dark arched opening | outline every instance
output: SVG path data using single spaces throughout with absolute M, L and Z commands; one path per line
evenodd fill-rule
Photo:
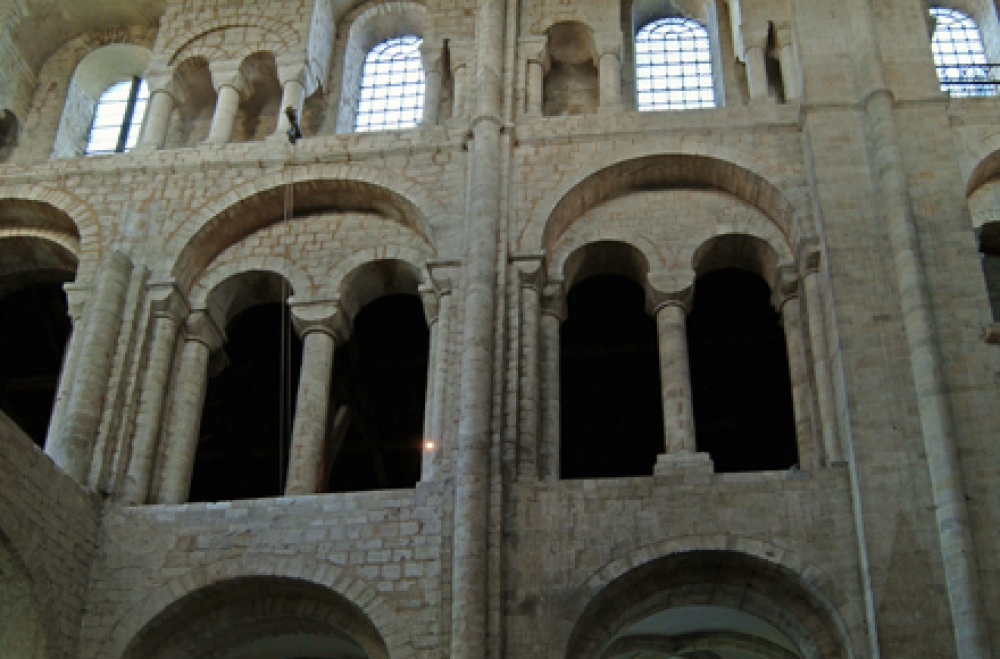
M 651 475 L 657 455 L 663 452 L 663 424 L 655 321 L 645 312 L 645 292 L 635 281 L 620 275 L 598 275 L 586 279 L 572 288 L 568 295 L 568 316 L 561 329 L 560 341 L 561 441 L 560 455 L 561 477 L 566 479 Z
M 67 304 L 61 281 L 32 284 L 4 295 L 0 292 L 0 408 L 40 447 L 44 447 L 65 350 L 71 328 L 67 312 Z
M 279 496 L 283 493 L 302 351 L 301 343 L 292 328 L 285 305 L 278 303 L 266 303 L 252 306 L 238 314 L 226 327 L 227 341 L 222 351 L 213 356 L 213 376 L 209 382 L 203 413 L 189 501 L 214 501 Z
M 778 316 L 770 304 L 770 291 L 763 279 L 745 271 L 730 268 L 712 271 L 696 280 L 694 308 L 688 319 L 688 337 L 698 451 L 710 453 L 717 472 L 737 472 L 788 469 L 798 462 L 785 338 Z
M 364 306 L 355 317 L 350 340 L 338 348 L 334 361 L 333 403 L 330 415 L 330 424 L 344 424 L 343 429 L 329 427 L 325 490 L 331 492 L 358 491 L 414 487 L 420 478 L 422 439 L 428 360 L 429 334 L 420 299 L 414 295 L 390 294 L 379 298 Z
M 983 271 L 991 308 L 993 321 L 1000 319 L 1000 223 L 987 223 L 979 231 L 979 246 L 982 262 Z
M 17 147 L 20 130 L 19 122 L 15 114 L 9 110 L 4 110 L 0 115 L 0 162 L 6 162 L 12 154 L 13 150 Z

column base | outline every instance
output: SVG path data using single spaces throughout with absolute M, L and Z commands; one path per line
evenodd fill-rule
M 656 464 L 654 468 L 654 475 L 659 476 L 690 474 L 714 474 L 714 465 L 708 453 L 700 452 L 679 452 L 681 453 L 662 454 L 658 455 Z

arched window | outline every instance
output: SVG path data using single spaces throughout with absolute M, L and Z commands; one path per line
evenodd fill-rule
M 86 149 L 86 155 L 94 155 L 128 151 L 134 147 L 138 139 L 149 96 L 147 84 L 138 76 L 129 80 L 116 83 L 104 91 L 97 103 Z
M 421 120 L 423 112 L 425 79 L 420 52 L 421 38 L 414 36 L 406 36 L 387 40 L 374 47 L 367 55 L 363 68 L 360 94 L 354 130 L 361 132 L 400 129 L 413 127 Z
M 635 40 L 636 97 L 637 109 L 641 111 L 664 110 L 676 110 L 715 107 L 716 103 L 712 67 L 711 48 L 708 30 L 695 20 L 680 17 L 669 17 L 656 20 L 646 25 L 637 32 Z
M 932 51 L 942 90 L 956 97 L 993 96 L 997 95 L 997 83 L 991 73 L 991 67 L 987 61 L 981 34 L 974 20 L 961 12 L 941 7 L 932 7 L 929 12 L 936 22 L 932 40 Z

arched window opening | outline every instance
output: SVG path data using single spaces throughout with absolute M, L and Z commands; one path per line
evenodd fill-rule
M 982 262 L 982 266 L 994 322 L 1000 319 L 1000 223 L 987 223 L 979 231 L 979 246 Z
M 31 284 L 0 297 L 0 408 L 40 447 L 44 447 L 65 350 L 71 328 L 67 313 L 67 304 L 61 281 Z
M 283 493 L 302 351 L 301 343 L 291 326 L 285 305 L 278 303 L 263 303 L 251 307 L 236 316 L 226 328 L 227 341 L 222 351 L 213 356 L 213 376 L 208 384 L 189 498 L 190 502 L 231 500 L 278 496 Z
M 587 278 L 572 288 L 567 297 L 568 316 L 561 329 L 560 342 L 561 442 L 560 453 L 561 479 L 651 475 L 658 455 L 663 452 L 663 425 L 656 326 L 654 319 L 645 312 L 645 293 L 639 285 L 625 276 L 604 274 Z
M 4 110 L 0 115 L 0 162 L 4 162 L 8 160 L 13 150 L 17 147 L 20 130 L 20 125 L 17 117 L 11 110 Z
M 97 103 L 86 149 L 86 155 L 94 155 L 124 152 L 133 149 L 137 142 L 149 97 L 148 85 L 137 75 L 129 80 L 116 83 L 104 91 Z
M 688 18 L 678 17 L 667 17 L 650 22 L 637 32 L 635 39 L 636 101 L 639 111 L 677 110 L 715 107 L 716 103 L 712 64 L 711 47 L 708 30 L 698 22 Z
M 988 63 L 981 34 L 978 27 L 972 18 L 958 11 L 942 7 L 932 7 L 929 12 L 935 21 L 935 27 L 932 39 L 932 51 L 942 90 L 955 97 L 997 96 L 996 66 Z
M 549 69 L 544 78 L 542 114 L 546 116 L 578 115 L 596 112 L 599 104 L 599 73 L 595 64 L 596 56 L 593 33 L 589 26 L 578 22 L 561 22 L 551 26 L 547 32 L 547 46 Z
M 761 278 L 745 271 L 730 268 L 712 271 L 696 280 L 693 310 L 688 319 L 688 336 L 697 446 L 699 451 L 709 453 L 717 472 L 739 472 L 787 469 L 798 463 L 798 453 L 793 416 L 789 373 L 784 333 L 778 316 L 770 304 L 770 289 Z
M 248 56 L 239 67 L 249 90 L 246 96 L 240 103 L 234 123 L 234 130 L 230 142 L 241 142 L 262 141 L 276 130 L 282 93 L 278 78 L 277 67 L 273 53 L 263 52 Z
M 355 131 L 364 132 L 411 128 L 417 125 L 423 114 L 425 82 L 420 50 L 422 39 L 416 36 L 410 35 L 384 41 L 370 50 L 365 60 L 362 72 L 361 88 L 355 124 Z
M 323 489 L 330 492 L 360 491 L 414 487 L 420 478 L 423 425 L 429 343 L 429 332 L 419 298 L 413 295 L 392 294 L 378 298 L 361 309 L 355 318 L 351 339 L 337 349 L 334 360 L 333 403 L 329 414 L 328 443 Z M 338 423 L 347 424 L 342 431 L 334 426 Z
M 207 61 L 199 56 L 184 61 L 177 66 L 174 75 L 175 81 L 182 93 L 185 101 L 172 113 L 164 148 L 178 148 L 195 146 L 207 138 L 211 125 L 217 98 L 211 80 L 211 76 Z

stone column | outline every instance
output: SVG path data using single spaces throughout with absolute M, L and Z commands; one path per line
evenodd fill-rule
M 666 454 L 696 453 L 693 403 L 686 331 L 687 305 L 685 300 L 681 298 L 661 301 L 655 310 L 657 328 L 661 381 L 661 390 Z
M 744 46 L 744 59 L 746 67 L 749 94 L 751 102 L 768 98 L 768 83 L 766 65 L 766 48 L 770 23 L 765 20 L 744 22 L 741 27 Z
M 111 252 L 105 259 L 98 272 L 87 307 L 83 336 L 69 399 L 66 406 L 65 416 L 53 440 L 47 444 L 46 451 L 58 466 L 79 483 L 84 484 L 91 465 L 93 448 L 96 440 L 113 363 L 132 266 L 131 259 L 118 252 Z
M 68 306 L 68 314 L 71 320 L 71 326 L 52 410 L 45 445 L 47 450 L 50 442 L 56 442 L 55 437 L 58 433 L 64 417 L 68 400 L 72 391 L 73 381 L 79 359 L 83 334 L 85 304 L 90 292 L 90 288 L 68 283 L 63 286 L 67 296 Z
M 176 106 L 181 99 L 173 78 L 173 71 L 168 71 L 155 76 L 147 77 L 146 81 L 150 90 L 150 98 L 140 137 L 136 146 L 137 152 L 153 151 L 163 147 L 167 133 L 171 116 Z
M 303 356 L 291 442 L 285 496 L 316 494 L 322 478 L 323 454 L 326 441 L 331 380 L 336 345 L 346 337 L 346 324 L 339 303 L 293 304 L 292 313 L 293 322 L 303 341 Z
M 541 410 L 541 437 L 539 455 L 539 466 L 540 478 L 546 481 L 557 481 L 560 476 L 560 376 L 561 326 L 566 317 L 566 302 L 563 284 L 554 282 L 547 286 L 544 291 L 540 326 L 541 362 L 539 378 L 540 382 Z
M 239 68 L 239 63 L 231 61 L 211 62 L 210 69 L 213 85 L 217 94 L 217 100 L 208 137 L 205 142 L 215 144 L 224 144 L 229 142 L 232 136 L 236 115 L 243 95 L 245 91 L 245 82 Z
M 452 68 L 453 86 L 452 117 L 467 116 L 470 111 L 470 88 L 471 64 L 474 59 L 474 44 L 451 40 L 449 44 L 449 52 Z
M 539 476 L 539 442 L 541 394 L 540 369 L 541 364 L 540 337 L 542 279 L 544 266 L 544 255 L 514 256 L 514 264 L 519 282 L 520 315 L 519 358 L 519 382 L 516 473 L 519 480 L 536 481 Z
M 138 407 L 131 457 L 121 495 L 123 502 L 134 505 L 146 503 L 161 425 L 178 332 L 181 322 L 187 315 L 189 308 L 180 290 L 172 283 L 158 283 L 149 285 L 149 295 L 153 317 L 151 322 L 152 330 L 148 362 L 143 373 L 142 386 Z
M 526 116 L 541 116 L 543 112 L 545 64 L 547 40 L 545 37 L 521 38 L 520 47 L 526 62 L 526 71 L 524 109 Z
M 441 69 L 442 49 L 440 45 L 424 40 L 421 45 L 420 49 L 425 78 L 425 89 L 424 108 L 421 126 L 429 127 L 438 125 L 440 103 L 441 99 L 443 75 Z
M 185 336 L 175 381 L 171 407 L 167 421 L 159 490 L 156 499 L 156 503 L 167 504 L 185 503 L 188 498 L 199 436 L 200 425 L 209 376 L 208 369 L 210 355 L 222 345 L 225 337 L 207 311 L 199 310 L 189 314 L 185 327 Z
M 282 89 L 282 98 L 279 107 L 276 129 L 272 136 L 276 139 L 286 139 L 291 125 L 286 112 L 288 108 L 292 108 L 301 120 L 302 110 L 306 95 L 306 71 L 304 62 L 278 63 L 278 71 L 279 83 Z
M 774 305 L 778 310 L 782 321 L 785 338 L 797 441 L 800 456 L 800 466 L 821 466 L 821 456 L 823 452 L 813 432 L 807 362 L 802 338 L 801 309 L 799 299 L 798 277 L 790 266 L 781 266 L 778 273 L 773 297 Z
M 430 330 L 430 339 L 427 382 L 425 399 L 424 440 L 421 480 L 425 482 L 434 480 L 444 447 L 445 423 L 445 403 L 448 381 L 448 349 L 451 336 L 451 322 L 452 286 L 450 277 L 443 273 L 442 266 L 430 265 L 430 279 L 433 283 L 420 288 L 426 317 Z
M 783 87 L 786 101 L 795 101 L 801 98 L 801 75 L 795 55 L 791 25 L 787 23 L 775 24 L 776 45 L 779 50 L 779 59 L 781 70 Z
M 810 344 L 813 361 L 813 369 L 819 419 L 818 429 L 822 439 L 827 466 L 843 460 L 837 429 L 837 414 L 829 356 L 828 340 L 826 334 L 826 322 L 819 274 L 820 254 L 818 247 L 814 245 L 799 257 L 803 270 L 802 274 L 806 303 Z
M 622 37 L 620 31 L 616 32 L 603 34 L 597 37 L 597 47 L 599 55 L 599 112 L 604 113 L 612 113 L 620 111 L 621 99 L 621 59 Z

